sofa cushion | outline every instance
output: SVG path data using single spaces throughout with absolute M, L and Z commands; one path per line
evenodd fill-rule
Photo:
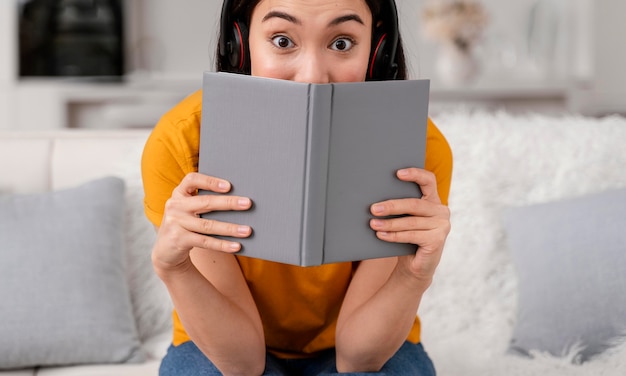
M 153 376 L 158 375 L 160 360 L 150 360 L 139 364 L 118 364 L 96 365 L 80 365 L 68 367 L 50 367 L 37 370 L 37 376 Z M 8 376 L 1 373 L 0 376 Z
M 50 190 L 50 175 L 49 162 L 52 150 L 51 142 L 47 139 L 31 137 L 30 138 L 20 137 L 18 132 L 14 133 L 0 133 L 0 173 L 0 193 L 40 193 Z
M 507 209 L 504 214 L 505 229 L 513 260 L 519 279 L 519 291 L 518 314 L 510 346 L 512 351 L 528 354 L 533 350 L 545 351 L 558 356 L 578 352 L 577 361 L 584 361 L 601 352 L 626 333 L 626 239 L 626 189 L 618 189 L 572 199 Z
M 0 367 L 5 368 L 72 364 L 138 362 L 143 360 L 132 310 L 129 291 L 126 283 L 123 250 L 124 183 L 120 178 L 106 177 L 73 188 L 38 194 L 6 195 L 0 198 L 0 273 L 2 280 L 0 287 L 0 310 L 3 314 L 3 321 L 0 327 Z
M 166 288 L 154 272 L 151 260 L 151 250 L 156 238 L 156 231 L 144 214 L 143 199 L 143 190 L 140 163 L 144 145 L 151 130 L 105 131 L 79 130 L 59 132 L 54 135 L 54 147 L 51 154 L 51 189 L 63 189 L 105 176 L 117 176 L 124 180 L 126 189 L 125 198 L 125 223 L 124 227 L 127 274 L 127 280 L 131 295 L 131 301 L 137 328 L 142 347 L 149 357 L 159 358 L 164 355 L 171 341 L 171 317 L 173 307 Z

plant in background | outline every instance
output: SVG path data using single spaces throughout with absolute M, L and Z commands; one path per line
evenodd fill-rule
M 488 22 L 488 15 L 482 3 L 475 0 L 428 0 L 422 9 L 421 16 L 421 23 L 424 35 L 429 39 L 442 44 L 451 45 L 462 51 L 469 52 L 475 43 L 479 41 Z
M 481 38 L 488 23 L 488 14 L 482 3 L 478 0 L 427 0 L 421 11 L 421 26 L 423 34 L 426 38 L 437 43 L 440 47 L 436 64 L 436 68 L 440 78 L 444 83 L 456 85 L 469 83 L 476 78 L 480 70 L 479 63 L 473 52 L 473 48 Z

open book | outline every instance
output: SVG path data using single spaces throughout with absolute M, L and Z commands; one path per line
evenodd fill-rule
M 390 243 L 377 239 L 368 222 L 372 217 L 369 208 L 373 203 L 389 199 L 422 196 L 416 184 L 399 181 L 394 174 L 399 168 L 424 166 L 429 94 L 429 80 L 415 80 L 320 84 L 311 84 L 225 73 L 204 72 L 199 172 L 228 180 L 233 184 L 230 194 L 252 198 L 252 210 L 241 212 L 214 212 L 203 214 L 204 218 L 252 226 L 253 234 L 249 239 L 236 239 L 243 245 L 240 255 L 303 266 L 412 254 L 417 250 L 415 245 Z

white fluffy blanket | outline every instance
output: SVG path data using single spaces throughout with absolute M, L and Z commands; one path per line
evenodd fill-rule
M 450 199 L 452 229 L 434 283 L 425 296 L 419 311 L 423 324 L 423 341 L 441 376 L 460 375 L 626 375 L 626 342 L 619 343 L 605 353 L 583 364 L 574 364 L 575 351 L 563 357 L 554 357 L 547 354 L 535 353 L 532 359 L 506 353 L 516 316 L 516 290 L 517 282 L 505 242 L 504 232 L 499 220 L 500 208 L 509 205 L 521 205 L 554 200 L 626 186 L 626 119 L 617 116 L 597 119 L 576 116 L 548 117 L 538 115 L 514 116 L 504 113 L 489 114 L 462 111 L 436 116 L 434 120 L 448 139 L 453 151 L 455 164 Z

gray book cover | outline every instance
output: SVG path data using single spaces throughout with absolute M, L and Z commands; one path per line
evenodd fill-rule
M 429 94 L 429 80 L 418 80 L 317 84 L 312 84 L 226 73 L 204 72 L 203 96 L 199 160 L 199 172 L 229 180 L 233 185 L 229 194 L 250 197 L 253 202 L 252 210 L 205 213 L 201 217 L 251 226 L 254 232 L 250 238 L 236 240 L 242 243 L 241 255 L 295 265 L 308 266 L 411 254 L 415 252 L 416 245 L 391 243 L 377 239 L 369 224 L 372 217 L 369 208 L 373 203 L 394 198 L 421 197 L 416 184 L 399 181 L 394 174 L 399 168 L 424 166 Z M 202 190 L 201 194 L 213 194 Z

